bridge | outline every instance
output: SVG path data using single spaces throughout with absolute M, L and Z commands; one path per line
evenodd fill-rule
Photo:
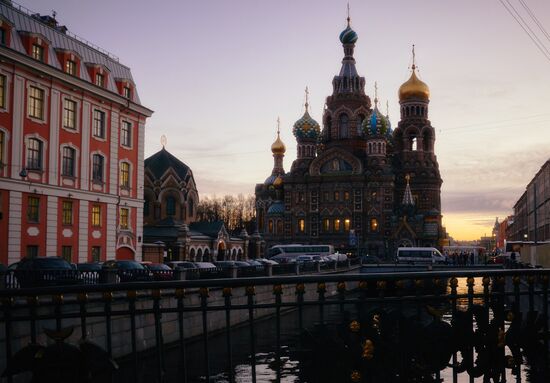
M 159 382 L 228 381 L 265 381 L 266 373 L 277 379 L 290 373 L 300 375 L 302 381 L 360 382 L 451 381 L 501 381 L 528 377 L 530 382 L 548 381 L 548 269 L 451 269 L 420 271 L 364 272 L 148 282 L 108 283 L 57 287 L 0 289 L 1 308 L 0 361 L 4 381 L 28 381 L 31 375 L 38 381 L 155 381 Z M 298 336 L 291 339 L 287 336 L 291 331 Z

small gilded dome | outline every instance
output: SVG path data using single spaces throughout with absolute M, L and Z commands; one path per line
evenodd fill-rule
M 351 28 L 348 23 L 347 28 L 340 33 L 339 38 L 342 44 L 353 44 L 357 41 L 358 37 L 357 33 L 352 29 Z
M 404 83 L 400 87 L 398 92 L 399 100 L 404 101 L 411 99 L 419 99 L 427 101 L 429 100 L 430 94 L 429 88 L 425 82 L 421 81 L 416 75 L 416 71 L 413 65 L 413 71 L 409 79 Z
M 273 182 L 273 186 L 277 188 L 281 186 L 282 186 L 283 182 L 283 180 L 281 176 L 279 176 L 281 175 L 277 176 Z
M 295 137 L 299 139 L 304 138 L 317 139 L 320 134 L 320 126 L 309 114 L 306 107 L 304 115 L 298 120 L 294 123 L 293 128 L 293 133 Z
M 391 130 L 391 125 L 388 118 L 381 113 L 376 105 L 370 116 L 364 119 L 362 125 L 364 133 L 368 136 L 383 135 L 388 135 L 388 131 Z
M 280 138 L 279 132 L 277 132 L 277 138 L 273 144 L 271 146 L 271 150 L 273 154 L 284 154 L 286 151 L 286 147 Z

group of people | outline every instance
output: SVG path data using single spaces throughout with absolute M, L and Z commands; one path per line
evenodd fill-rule
M 447 259 L 449 264 L 458 265 L 473 265 L 480 262 L 473 252 L 459 251 L 453 252 L 446 252 L 445 255 Z

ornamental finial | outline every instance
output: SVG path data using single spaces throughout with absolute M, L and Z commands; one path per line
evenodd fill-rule
M 306 112 L 308 111 L 309 101 L 309 93 L 308 86 L 306 86 L 305 91 L 305 108 Z
M 280 118 L 278 115 L 277 122 L 277 134 L 279 138 L 280 132 Z
M 164 149 L 167 143 L 167 137 L 164 135 L 162 135 L 160 140 L 161 142 L 161 144 L 163 148 Z
M 412 57 L 413 59 L 412 68 L 413 72 L 416 68 L 415 57 L 415 46 L 413 43 L 412 48 Z
M 378 89 L 377 82 L 375 82 L 375 100 L 374 98 L 375 103 L 375 107 L 377 107 L 378 99 Z
M 409 174 L 406 174 L 405 178 L 407 183 L 408 186 L 411 176 Z
M 347 26 L 350 27 L 350 9 L 349 0 L 347 3 Z

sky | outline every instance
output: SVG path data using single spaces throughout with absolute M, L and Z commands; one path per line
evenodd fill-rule
M 18 0 L 20 4 L 42 14 L 57 12 L 57 20 L 72 32 L 117 55 L 122 63 L 130 67 L 142 102 L 155 112 L 146 124 L 145 157 L 161 149 L 161 135 L 167 136 L 166 149 L 186 163 L 193 171 L 200 195 L 253 194 L 255 185 L 270 175 L 273 165 L 270 147 L 276 137 L 277 117 L 281 119 L 281 137 L 287 148 L 284 164 L 287 171 L 296 157 L 296 141 L 292 134 L 292 124 L 303 115 L 304 89 L 309 86 L 311 116 L 320 122 L 325 98 L 332 93 L 331 79 L 339 72 L 343 51 L 337 35 L 346 27 L 347 0 L 167 0 L 154 2 L 131 0 Z M 415 43 L 420 78 L 429 85 L 431 93 L 429 118 L 436 131 L 435 149 L 443 182 L 441 193 L 443 222 L 454 239 L 471 240 L 490 233 L 496 217 L 503 218 L 513 213 L 513 205 L 524 191 L 527 184 L 550 156 L 550 108 L 550 51 L 544 56 L 503 6 L 511 4 L 537 35 L 544 49 L 550 49 L 550 42 L 530 19 L 521 2 L 527 5 L 545 29 L 550 31 L 550 3 L 546 0 L 404 0 L 368 1 L 350 0 L 352 27 L 359 35 L 354 54 L 358 71 L 366 80 L 366 92 L 374 99 L 374 81 L 378 83 L 378 95 L 383 104 L 388 100 L 391 123 L 397 126 L 399 109 L 397 89 L 410 76 L 411 46 Z

